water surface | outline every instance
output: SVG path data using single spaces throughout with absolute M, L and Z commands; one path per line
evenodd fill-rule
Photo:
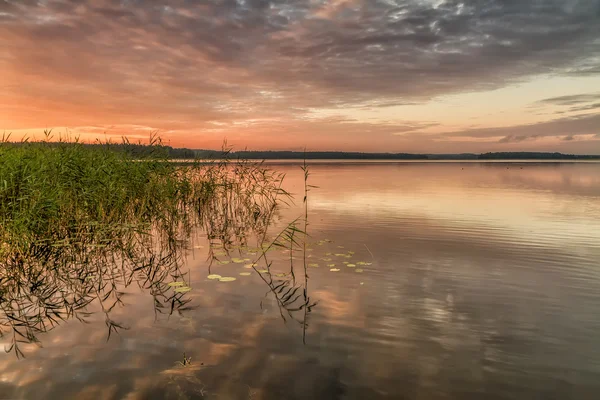
M 207 268 L 208 243 L 196 241 L 187 263 L 191 278 L 189 297 L 197 308 L 179 315 L 156 315 L 149 295 L 132 285 L 113 316 L 130 328 L 108 338 L 104 319 L 99 315 L 86 324 L 72 320 L 39 337 L 44 347 L 28 347 L 25 359 L 17 360 L 13 354 L 0 354 L 0 399 L 156 399 L 171 398 L 282 399 L 596 399 L 600 389 L 600 163 L 594 163 L 377 163 L 311 164 L 310 184 L 318 186 L 308 196 L 311 243 L 308 262 L 319 267 L 309 267 L 309 294 L 318 303 L 309 315 L 304 344 L 302 324 L 290 319 L 284 324 L 276 304 L 258 274 L 236 262 Z M 283 211 L 276 229 L 302 214 L 302 172 L 296 165 L 276 165 L 287 174 L 285 188 L 298 195 L 296 204 Z M 272 253 L 275 271 L 286 272 L 289 255 L 279 251 Z M 209 272 L 238 278 L 227 283 L 207 279 Z M 189 366 L 178 365 L 184 351 L 193 360 Z

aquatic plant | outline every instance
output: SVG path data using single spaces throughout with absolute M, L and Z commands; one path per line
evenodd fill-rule
M 171 283 L 187 281 L 180 269 L 190 237 L 198 229 L 205 231 L 208 237 L 222 243 L 243 242 L 248 235 L 263 235 L 286 193 L 281 188 L 282 175 L 269 170 L 261 164 L 222 158 L 181 167 L 167 161 L 159 138 L 153 136 L 145 157 L 134 159 L 126 153 L 113 151 L 109 146 L 85 146 L 77 142 L 50 142 L 52 133 L 48 132 L 44 142 L 14 144 L 5 140 L 0 145 L 0 336 L 11 335 L 11 344 L 7 351 L 14 350 L 21 357 L 20 343 L 39 343 L 37 335 L 70 318 L 87 319 L 91 303 L 97 304 L 105 315 L 108 336 L 126 327 L 110 318 L 111 309 L 122 303 L 123 289 L 134 283 L 149 292 L 154 299 L 155 313 L 182 311 L 190 307 L 184 297 L 190 287 Z

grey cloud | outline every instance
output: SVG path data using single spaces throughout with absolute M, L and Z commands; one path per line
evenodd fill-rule
M 548 104 L 563 106 L 568 106 L 577 105 L 594 101 L 600 100 L 600 93 L 588 93 L 586 94 L 572 95 L 555 97 L 542 100 L 537 103 Z
M 500 137 L 500 142 L 505 143 L 539 139 L 543 137 L 561 137 L 565 135 L 587 135 L 596 133 L 600 124 L 600 114 L 593 113 L 574 117 L 569 117 L 561 118 L 546 122 L 535 124 L 506 127 L 475 129 L 457 132 L 447 132 L 439 135 L 447 137 L 466 137 L 482 139 Z
M 33 77 L 22 84 L 30 97 L 44 96 L 50 87 L 43 82 L 61 82 L 56 92 L 64 102 L 79 103 L 78 98 L 92 92 L 105 108 L 111 101 L 117 109 L 150 110 L 159 114 L 189 117 L 200 112 L 232 119 L 255 114 L 286 114 L 297 117 L 313 107 L 375 107 L 420 102 L 435 96 L 463 91 L 496 88 L 538 73 L 569 73 L 578 68 L 591 68 L 590 55 L 600 53 L 600 0 L 565 1 L 447 0 L 436 6 L 424 1 L 382 0 L 350 0 L 343 2 L 284 0 L 210 0 L 199 2 L 176 0 L 168 2 L 153 0 L 78 0 L 16 1 L 0 0 L 0 11 L 11 17 L 0 19 L 0 62 Z
M 526 141 L 536 140 L 536 139 L 540 138 L 540 135 L 507 135 L 499 140 L 499 143 L 516 143 Z
M 571 141 L 575 139 L 575 135 L 569 134 L 571 135 L 568 135 L 561 139 L 564 141 Z
M 574 107 L 569 110 L 571 112 L 588 111 L 598 109 L 600 108 L 600 102 L 596 102 L 598 103 L 594 103 L 586 105 Z

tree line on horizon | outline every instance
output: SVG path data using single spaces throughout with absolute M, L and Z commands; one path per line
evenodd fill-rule
M 272 160 L 276 159 L 287 160 L 303 159 L 312 160 L 318 159 L 333 160 L 463 160 L 524 160 L 528 159 L 551 160 L 585 160 L 600 159 L 600 155 L 585 155 L 565 154 L 557 152 L 490 152 L 478 154 L 472 153 L 442 154 L 392 153 L 377 153 L 330 151 L 251 151 L 247 150 L 235 151 L 200 149 L 178 148 L 161 144 L 149 145 L 138 143 L 78 143 L 83 146 L 108 148 L 117 152 L 123 152 L 135 158 L 153 157 L 157 155 L 171 159 L 207 159 L 224 158 L 262 160 Z M 70 144 L 63 142 L 43 142 L 49 146 L 62 146 Z M 21 142 L 4 142 L 5 145 L 19 146 L 25 144 Z

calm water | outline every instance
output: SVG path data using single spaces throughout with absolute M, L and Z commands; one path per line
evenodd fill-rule
M 314 164 L 309 182 L 320 187 L 309 194 L 311 246 L 309 275 L 310 298 L 319 302 L 309 315 L 305 345 L 302 339 L 302 326 L 294 321 L 283 322 L 273 299 L 257 273 L 240 277 L 244 267 L 236 262 L 212 267 L 211 272 L 238 278 L 226 283 L 207 279 L 206 242 L 190 253 L 188 266 L 192 277 L 190 297 L 197 308 L 181 315 L 155 317 L 151 296 L 132 286 L 126 289 L 125 306 L 117 309 L 113 317 L 131 328 L 107 340 L 105 321 L 99 314 L 87 325 L 73 320 L 40 337 L 44 348 L 27 347 L 25 360 L 16 360 L 14 354 L 0 354 L 0 399 L 154 399 L 173 398 L 268 399 L 597 399 L 600 392 L 600 164 L 514 163 L 389 163 L 381 164 Z M 287 173 L 286 187 L 294 193 L 302 193 L 302 173 L 296 165 L 276 166 Z M 273 269 L 289 270 L 288 256 L 277 250 Z M 301 214 L 300 204 L 284 211 L 279 226 Z M 186 368 L 176 364 L 185 352 L 193 361 Z

